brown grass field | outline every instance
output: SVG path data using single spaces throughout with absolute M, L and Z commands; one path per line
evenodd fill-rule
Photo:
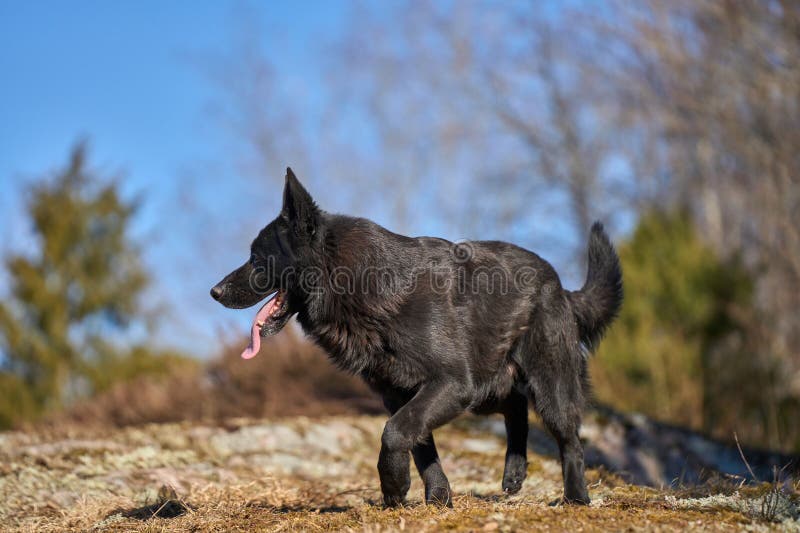
M 555 458 L 531 453 L 527 479 L 520 495 L 504 496 L 500 489 L 504 452 L 504 440 L 482 430 L 468 417 L 436 432 L 444 466 L 456 494 L 452 510 L 423 505 L 421 483 L 414 479 L 406 507 L 388 510 L 381 507 L 376 464 L 383 417 L 342 415 L 315 418 L 235 419 L 220 423 L 153 424 L 118 429 L 77 426 L 0 434 L 0 523 L 6 531 L 413 531 L 676 531 L 680 530 L 733 531 L 800 531 L 797 502 L 784 496 L 772 501 L 769 486 L 745 489 L 730 484 L 705 486 L 683 491 L 661 490 L 629 485 L 610 473 L 594 469 L 587 472 L 593 504 L 585 508 L 560 505 L 560 466 Z

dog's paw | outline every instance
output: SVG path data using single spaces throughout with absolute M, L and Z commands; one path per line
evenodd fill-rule
M 508 478 L 504 478 L 502 484 L 502 488 L 504 493 L 509 495 L 518 493 L 521 489 L 524 479 L 525 478 L 512 477 Z
M 571 496 L 565 495 L 563 499 L 563 504 L 574 505 L 590 505 L 591 501 L 588 495 L 585 491 L 583 494 L 578 494 Z
M 426 504 L 453 508 L 451 492 L 449 486 L 440 486 L 426 487 L 425 493 L 426 492 L 425 498 Z
M 519 492 L 526 477 L 527 471 L 527 462 L 523 457 L 515 458 L 509 457 L 506 462 L 503 478 L 502 485 L 503 492 L 507 494 L 514 494 Z
M 384 494 L 383 496 L 384 506 L 387 508 L 393 508 L 398 507 L 403 505 L 405 501 L 405 495 L 390 495 Z
M 383 495 L 384 503 L 386 507 L 396 507 L 402 505 L 410 488 L 411 482 L 410 477 L 407 472 L 400 471 L 399 474 L 393 471 L 386 472 L 381 470 L 379 465 L 379 471 L 381 479 L 381 491 Z

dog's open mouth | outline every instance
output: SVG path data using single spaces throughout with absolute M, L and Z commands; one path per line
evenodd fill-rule
M 241 357 L 245 359 L 249 359 L 254 357 L 259 353 L 261 342 L 261 337 L 265 337 L 273 335 L 279 332 L 287 322 L 291 315 L 289 312 L 289 299 L 285 290 L 280 289 L 258 310 L 252 326 L 250 342 L 247 348 L 242 352 Z

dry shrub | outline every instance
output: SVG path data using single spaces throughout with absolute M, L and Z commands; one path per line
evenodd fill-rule
M 280 416 L 365 413 L 382 412 L 382 406 L 376 395 L 358 379 L 348 375 L 334 367 L 322 350 L 303 338 L 292 328 L 287 328 L 282 334 L 268 339 L 256 358 L 246 361 L 240 358 L 241 346 L 230 347 L 224 351 L 220 358 L 209 365 L 206 375 L 214 392 L 214 417 L 248 416 Z
M 259 355 L 251 360 L 240 359 L 241 346 L 228 345 L 219 356 L 204 365 L 180 365 L 159 376 L 144 377 L 117 385 L 108 391 L 74 406 L 64 415 L 52 416 L 50 421 L 119 426 L 155 422 L 173 422 L 185 420 L 222 420 L 233 417 L 310 416 L 382 412 L 380 400 L 360 380 L 336 369 L 320 349 L 300 336 L 293 328 L 287 328 L 282 334 L 265 340 Z
M 142 376 L 131 381 L 119 383 L 107 391 L 77 404 L 63 414 L 49 416 L 44 423 L 74 422 L 82 424 L 121 426 L 143 423 L 162 423 L 186 420 L 197 420 L 203 418 L 207 403 L 204 397 L 207 392 L 202 385 L 203 379 L 203 368 L 198 364 L 195 368 L 187 367 L 173 368 L 158 376 Z

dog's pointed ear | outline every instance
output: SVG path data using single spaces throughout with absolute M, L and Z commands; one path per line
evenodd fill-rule
M 301 237 L 308 238 L 312 237 L 315 233 L 317 228 L 320 211 L 310 195 L 296 177 L 290 167 L 287 167 L 283 197 L 283 203 L 282 214 L 289 222 L 296 234 Z

